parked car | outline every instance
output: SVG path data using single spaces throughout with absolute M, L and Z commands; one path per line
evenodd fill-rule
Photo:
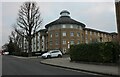
M 46 53 L 42 54 L 42 58 L 47 58 L 58 57 L 62 57 L 62 52 L 59 50 L 51 50 Z
M 9 52 L 4 52 L 3 55 L 9 55 Z

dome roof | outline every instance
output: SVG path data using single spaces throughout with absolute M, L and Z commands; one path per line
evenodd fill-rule
M 66 13 L 70 14 L 71 13 L 66 10 L 64 10 L 60 12 L 60 16 L 62 13 Z
M 67 15 L 63 16 L 60 16 L 60 18 L 46 25 L 45 24 L 45 28 L 47 28 L 53 25 L 66 24 L 72 24 L 81 25 L 79 26 L 85 27 L 85 24 L 82 23 L 75 20 L 71 18 L 69 17 L 71 16 L 65 16 Z M 65 10 L 61 12 L 60 15 L 63 13 L 66 13 L 71 14 L 67 11 Z

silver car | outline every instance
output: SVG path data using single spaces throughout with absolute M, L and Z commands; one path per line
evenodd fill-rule
M 59 50 L 51 50 L 46 53 L 42 54 L 42 58 L 47 58 L 58 57 L 62 57 L 62 52 Z

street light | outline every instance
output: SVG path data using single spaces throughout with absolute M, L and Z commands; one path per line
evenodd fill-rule
M 68 40 L 68 50 L 70 48 L 70 44 Z

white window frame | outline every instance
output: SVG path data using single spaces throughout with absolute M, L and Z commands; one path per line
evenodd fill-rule
M 63 40 L 63 43 L 61 44 L 65 45 L 66 44 L 66 40 Z
M 70 28 L 73 28 L 73 25 L 70 25 Z
M 71 40 L 70 43 L 70 45 L 73 45 L 74 44 L 74 40 Z
M 66 25 L 62 25 L 62 28 L 66 28 Z
M 66 32 L 63 32 L 62 35 L 65 36 L 66 36 Z

